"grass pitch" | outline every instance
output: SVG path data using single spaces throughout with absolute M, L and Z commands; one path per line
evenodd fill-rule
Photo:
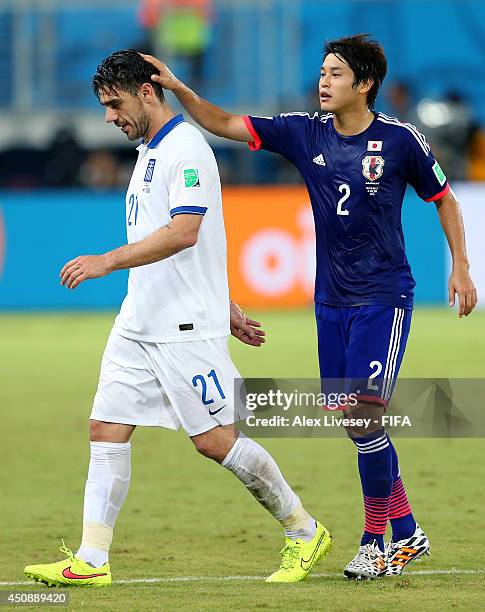
M 342 568 L 355 553 L 362 525 L 362 506 L 354 447 L 345 439 L 262 440 L 308 509 L 332 530 L 335 540 L 334 553 L 315 569 L 316 577 L 297 585 L 267 585 L 256 576 L 265 576 L 277 567 L 282 544 L 281 529 L 228 472 L 197 454 L 183 433 L 141 428 L 133 436 L 133 472 L 130 493 L 118 520 L 111 557 L 114 580 L 123 581 L 106 590 L 71 589 L 72 610 L 257 610 L 440 610 L 485 608 L 484 505 L 483 440 L 397 440 L 402 473 L 415 514 L 431 538 L 432 557 L 412 567 L 402 578 L 360 583 L 348 582 L 341 577 Z M 22 582 L 24 564 L 53 561 L 63 557 L 57 550 L 60 536 L 76 551 L 81 531 L 83 490 L 88 461 L 87 420 L 96 386 L 101 354 L 114 316 L 110 314 L 48 315 L 0 315 L 0 405 L 2 409 L 2 451 L 0 520 L 4 531 L 0 553 L 0 582 Z M 433 310 L 417 310 L 401 372 L 402 376 L 483 377 L 485 358 L 485 312 L 477 312 L 467 319 L 458 320 L 455 313 Z M 318 375 L 313 314 L 309 311 L 280 313 L 259 313 L 268 333 L 268 344 L 259 350 L 233 342 L 233 356 L 243 375 L 255 377 L 310 377 Z M 45 589 L 41 585 L 2 585 L 1 590 Z

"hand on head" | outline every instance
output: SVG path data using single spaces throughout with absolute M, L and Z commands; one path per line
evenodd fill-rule
M 164 89 L 171 90 L 175 88 L 179 82 L 178 80 L 165 64 L 156 58 L 150 55 L 140 53 L 144 60 L 151 64 L 156 70 L 159 74 L 154 73 L 151 78 L 155 82 L 160 84 Z

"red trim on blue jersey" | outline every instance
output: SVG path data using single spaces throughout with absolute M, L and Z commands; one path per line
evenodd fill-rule
M 449 184 L 447 184 L 445 188 L 440 192 L 434 196 L 428 199 L 425 199 L 426 202 L 433 202 L 445 196 L 450 190 L 451 189 Z
M 357 400 L 372 403 L 376 403 L 383 406 L 387 409 L 388 403 L 388 402 L 382 398 L 377 396 L 368 395 L 364 395 L 358 394 L 357 396 Z
M 244 122 L 248 130 L 253 138 L 253 142 L 248 142 L 249 149 L 253 151 L 257 151 L 261 149 L 262 143 L 261 139 L 254 128 L 250 119 L 249 116 L 243 116 Z
M 358 401 L 377 404 L 382 405 L 387 411 L 388 402 L 382 398 L 378 396 L 358 394 L 356 397 Z M 343 412 L 351 411 L 355 406 L 344 405 L 343 404 L 335 408 L 331 408 L 326 405 L 321 406 L 321 409 L 325 411 L 335 412 L 339 410 Z
M 336 407 L 330 407 L 326 405 L 322 405 L 321 408 L 322 410 L 332 412 L 341 411 L 345 411 L 347 408 L 347 406 L 341 405 L 335 408 Z

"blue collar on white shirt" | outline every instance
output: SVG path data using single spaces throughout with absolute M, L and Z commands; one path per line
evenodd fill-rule
M 155 135 L 147 144 L 147 148 L 152 149 L 158 146 L 158 145 L 166 135 L 172 131 L 177 125 L 184 121 L 184 118 L 182 114 L 178 114 L 168 121 Z

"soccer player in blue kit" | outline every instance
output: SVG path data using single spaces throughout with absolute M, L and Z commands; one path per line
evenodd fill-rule
M 175 77 L 163 63 L 150 56 L 143 56 L 161 72 L 151 78 L 174 93 L 197 122 L 216 135 L 248 143 L 252 150 L 264 149 L 283 155 L 298 167 L 309 192 L 315 221 L 317 265 L 315 295 L 319 359 L 321 378 L 359 381 L 358 388 L 346 387 L 358 393 L 358 405 L 351 410 L 351 417 L 371 418 L 368 428 L 350 427 L 346 430 L 358 450 L 358 465 L 364 499 L 365 525 L 358 553 L 344 569 L 348 578 L 371 578 L 384 575 L 399 575 L 407 564 L 429 552 L 429 539 L 414 519 L 400 475 L 397 453 L 380 420 L 390 399 L 403 356 L 412 318 L 414 280 L 406 257 L 401 222 L 401 208 L 407 185 L 412 185 L 421 199 L 434 203 L 453 258 L 453 267 L 448 286 L 450 307 L 458 294 L 460 317 L 469 315 L 477 303 L 476 291 L 469 273 L 463 224 L 458 203 L 424 136 L 413 126 L 373 110 L 377 95 L 387 71 L 387 62 L 381 45 L 363 34 L 326 42 L 319 86 L 322 114 L 288 113 L 273 117 L 246 117 L 230 114 L 202 99 Z M 385 546 L 384 537 L 388 521 L 392 528 L 392 540 Z

